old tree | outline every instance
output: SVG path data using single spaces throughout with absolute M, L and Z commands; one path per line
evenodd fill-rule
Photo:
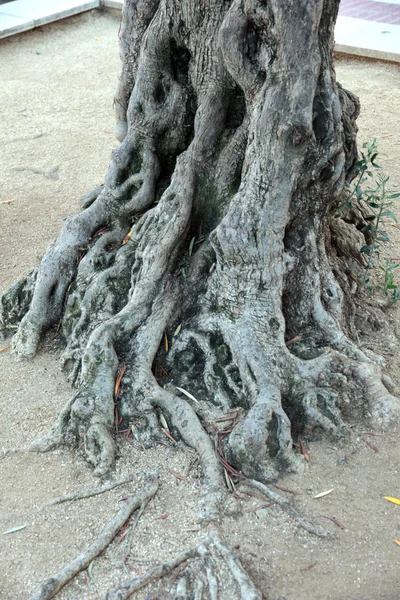
M 45 437 L 36 441 L 31 449 L 44 451 L 65 443 L 80 446 L 100 477 L 112 471 L 116 453 L 115 424 L 125 430 L 132 422 L 145 444 L 160 436 L 160 412 L 174 435 L 193 447 L 201 456 L 203 472 L 202 517 L 205 524 L 219 519 L 226 493 L 223 466 L 203 425 L 205 413 L 220 417 L 227 411 L 237 408 L 235 426 L 219 449 L 234 470 L 265 484 L 303 459 L 293 452 L 293 436 L 318 428 L 337 436 L 345 434 L 348 416 L 385 426 L 397 413 L 397 399 L 389 393 L 390 381 L 373 358 L 364 354 L 354 341 L 354 290 L 349 276 L 349 250 L 356 257 L 361 244 L 362 210 L 353 210 L 344 221 L 336 213 L 346 183 L 352 179 L 357 158 L 356 129 L 359 100 L 336 82 L 332 60 L 334 28 L 339 0 L 126 0 L 120 33 L 121 72 L 115 102 L 119 146 L 112 154 L 104 184 L 84 197 L 82 212 L 65 220 L 59 237 L 51 244 L 39 267 L 5 292 L 1 299 L 1 328 L 16 331 L 11 346 L 20 357 L 33 358 L 46 332 L 61 322 L 62 364 L 77 391 Z M 202 558 L 214 545 L 236 578 L 240 598 L 262 597 L 215 530 L 202 545 L 188 552 Z M 125 370 L 116 404 L 114 400 L 115 383 L 123 365 Z M 209 593 L 214 599 L 216 581 L 209 575 Z

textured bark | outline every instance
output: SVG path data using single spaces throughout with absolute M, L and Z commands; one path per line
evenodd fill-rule
M 204 471 L 203 518 L 217 519 L 223 484 L 222 466 L 202 422 L 206 409 L 218 415 L 229 409 L 241 408 L 239 421 L 223 443 L 223 449 L 234 468 L 265 483 L 304 460 L 293 452 L 293 436 L 318 427 L 333 435 L 345 435 L 348 417 L 372 420 L 375 426 L 388 424 L 398 412 L 398 403 L 383 384 L 381 368 L 358 348 L 352 337 L 352 287 L 345 273 L 352 261 L 361 261 L 359 233 L 351 221 L 364 219 L 360 212 L 346 223 L 333 215 L 346 181 L 353 176 L 356 157 L 356 120 L 359 110 L 358 98 L 337 85 L 332 60 L 334 26 L 339 2 L 335 0 L 302 0 L 294 3 L 277 0 L 126 0 L 121 29 L 121 73 L 115 102 L 119 147 L 113 152 L 104 184 L 83 198 L 83 212 L 66 220 L 59 236 L 49 248 L 39 268 L 3 294 L 0 305 L 0 323 L 4 329 L 17 329 L 11 346 L 19 356 L 33 357 L 46 331 L 61 322 L 63 367 L 78 391 L 65 408 L 48 435 L 33 446 L 42 451 L 61 443 L 83 444 L 87 458 L 100 476 L 112 468 L 115 456 L 115 417 L 123 430 L 133 422 L 145 443 L 160 435 L 159 412 L 168 420 L 171 431 L 201 453 Z M 115 380 L 123 364 L 127 367 L 116 403 L 114 399 Z M 178 388 L 186 390 L 200 402 L 183 394 Z

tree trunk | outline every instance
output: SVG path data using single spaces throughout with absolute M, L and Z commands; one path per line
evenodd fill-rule
M 237 409 L 237 424 L 222 444 L 226 459 L 238 471 L 262 481 L 274 479 L 285 469 L 295 468 L 304 458 L 293 452 L 293 437 L 317 427 L 335 435 L 344 435 L 349 415 L 386 425 L 398 411 L 397 399 L 385 389 L 380 368 L 352 342 L 352 291 L 345 272 L 349 259 L 339 256 L 338 241 L 345 230 L 357 255 L 360 232 L 334 216 L 334 208 L 347 180 L 352 178 L 357 152 L 355 139 L 359 100 L 336 83 L 332 60 L 334 28 L 339 0 L 302 0 L 294 3 L 275 0 L 126 0 L 120 33 L 122 67 L 115 102 L 119 147 L 113 152 L 104 185 L 85 196 L 82 213 L 68 218 L 37 269 L 2 295 L 0 319 L 3 329 L 16 329 L 12 348 L 22 357 L 33 357 L 46 331 L 61 323 L 63 365 L 77 391 L 47 436 L 36 443 L 38 450 L 66 442 L 84 445 L 86 455 L 100 476 L 112 467 L 115 456 L 115 429 L 128 429 L 132 423 L 146 444 L 161 434 L 158 416 L 161 411 L 172 432 L 202 453 L 206 516 L 213 517 L 224 472 L 202 423 L 209 414 L 219 416 L 230 409 Z M 123 365 L 127 367 L 116 395 L 115 381 Z

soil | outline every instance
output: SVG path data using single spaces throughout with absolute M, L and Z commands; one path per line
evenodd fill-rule
M 0 165 L 0 292 L 35 265 L 59 230 L 61 220 L 79 209 L 78 197 L 102 182 L 111 149 L 116 146 L 112 102 L 118 68 L 118 41 L 119 13 L 93 11 L 0 42 L 0 122 L 2 158 Z M 242 561 L 268 600 L 308 600 L 312 599 L 391 600 L 398 598 L 400 547 L 393 541 L 400 538 L 400 507 L 385 501 L 384 496 L 400 496 L 398 427 L 372 437 L 355 424 L 344 443 L 318 439 L 306 440 L 311 461 L 303 473 L 285 476 L 279 483 L 296 493 L 281 492 L 309 517 L 338 534 L 332 541 L 318 539 L 300 529 L 293 520 L 276 505 L 256 510 L 264 502 L 250 497 L 240 503 L 242 513 L 225 518 L 222 530 Z M 157 445 L 144 451 L 121 434 L 116 474 L 136 473 L 135 482 L 91 498 L 44 508 L 44 504 L 69 492 L 100 485 L 78 454 L 64 450 L 44 455 L 16 454 L 0 460 L 0 533 L 24 524 L 25 528 L 0 537 L 0 600 L 21 600 L 30 596 L 38 585 L 85 549 L 117 513 L 121 499 L 138 488 L 152 470 L 159 471 L 160 490 L 146 509 L 135 531 L 128 570 L 124 565 L 126 542 L 120 535 L 98 559 L 58 594 L 59 599 L 99 599 L 112 586 L 175 554 L 201 537 L 197 520 L 199 474 L 193 466 L 193 453 L 181 443 Z M 6 351 L 0 354 L 1 385 L 0 406 L 0 448 L 24 446 L 47 430 L 72 392 L 58 368 L 57 342 L 49 337 L 40 354 L 30 363 L 19 362 Z M 382 154 L 381 163 L 390 178 L 391 189 L 400 188 L 399 156 L 400 70 L 398 65 L 338 57 L 338 80 L 361 97 L 359 144 L 377 138 Z M 379 329 L 373 330 L 367 346 L 386 356 L 390 375 L 400 385 L 397 333 L 400 325 L 397 307 L 389 309 L 389 342 Z M 395 260 L 400 256 L 400 234 L 394 222 L 388 229 L 392 242 L 386 247 L 386 255 Z M 174 583 L 172 575 L 151 589 L 153 596 L 162 600 Z M 317 500 L 312 497 L 333 487 L 331 494 Z M 144 590 L 133 597 L 145 599 L 150 591 Z M 334 518 L 344 526 L 340 528 L 327 518 Z

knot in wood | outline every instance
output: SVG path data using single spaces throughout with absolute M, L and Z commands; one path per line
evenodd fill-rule
M 309 136 L 309 129 L 304 125 L 298 122 L 295 122 L 292 127 L 291 136 L 293 145 L 298 146 L 304 144 L 308 140 Z

